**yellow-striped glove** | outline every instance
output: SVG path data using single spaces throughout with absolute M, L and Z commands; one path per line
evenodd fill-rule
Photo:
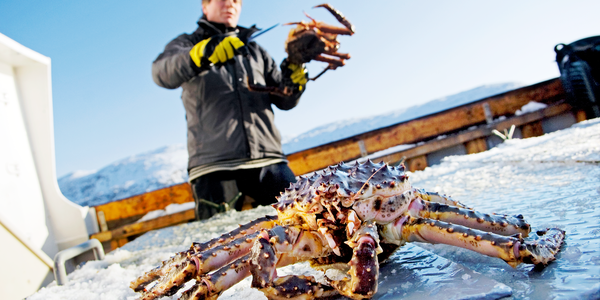
M 292 88 L 294 92 L 299 91 L 303 91 L 308 80 L 308 72 L 304 64 L 295 64 L 289 63 L 286 58 L 282 63 L 280 67 L 282 71 L 282 86 Z
M 306 85 L 306 84 L 308 80 L 308 70 L 306 69 L 305 64 L 298 65 L 296 64 L 289 64 L 288 67 L 292 72 L 290 76 L 291 79 L 293 83 L 302 85 Z
M 241 50 L 240 48 L 244 46 L 244 44 L 237 36 L 229 35 L 220 35 L 203 40 L 194 46 L 189 52 L 192 60 L 197 67 L 203 67 L 208 68 L 211 64 L 224 63 L 233 58 L 237 50 Z

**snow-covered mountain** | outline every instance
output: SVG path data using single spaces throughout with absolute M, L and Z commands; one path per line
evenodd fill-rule
M 85 206 L 94 206 L 125 198 L 187 181 L 187 148 L 183 145 L 172 145 L 126 158 L 96 171 L 78 171 L 65 175 L 58 180 L 61 191 L 67 198 L 76 203 Z M 501 84 L 486 85 L 419 105 L 365 118 L 339 121 L 318 127 L 300 135 L 284 141 L 283 148 L 284 152 L 288 154 L 328 143 L 380 128 L 442 111 L 521 87 L 516 83 L 505 83 Z
M 169 186 L 185 182 L 188 178 L 187 169 L 187 148 L 182 144 L 163 147 L 150 152 L 148 152 L 132 156 L 113 163 L 97 171 L 78 171 L 65 175 L 58 180 L 59 187 L 64 195 L 70 200 L 83 206 L 94 206 Z

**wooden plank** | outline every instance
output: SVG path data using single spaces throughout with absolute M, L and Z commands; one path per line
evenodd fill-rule
M 524 124 L 521 128 L 521 133 L 523 138 L 528 138 L 533 137 L 540 136 L 544 134 L 542 125 L 541 121 L 535 121 L 537 122 L 533 122 L 526 124 Z
M 536 122 L 540 120 L 561 114 L 573 110 L 569 104 L 560 104 L 547 107 L 542 110 L 535 111 L 527 114 L 511 118 L 495 123 L 491 126 L 484 125 L 478 128 L 462 132 L 439 140 L 435 139 L 425 143 L 425 144 L 404 150 L 396 153 L 388 154 L 383 156 L 372 158 L 372 160 L 378 162 L 382 160 L 389 163 L 399 162 L 402 158 L 409 159 L 426 155 L 430 153 L 478 139 L 481 139 L 491 135 L 493 129 L 501 131 L 508 128 L 512 125 L 519 126 Z
M 479 129 L 475 130 L 469 131 L 456 135 L 452 135 L 440 140 L 433 140 L 422 145 L 402 151 L 407 158 L 410 158 L 428 154 L 434 152 L 457 145 L 462 144 L 474 139 L 480 138 L 485 136 L 488 131 L 491 133 L 491 130 Z
M 487 150 L 488 150 L 487 143 L 485 138 L 478 138 L 473 140 L 472 140 L 465 143 L 465 147 L 468 155 L 469 154 L 483 152 Z
M 195 209 L 190 209 L 185 211 L 161 217 L 143 222 L 135 223 L 123 226 L 119 228 L 104 232 L 92 235 L 91 238 L 97 238 L 100 242 L 113 241 L 118 241 L 129 236 L 138 235 L 153 230 L 191 221 L 195 219 Z
M 102 213 L 109 230 L 137 220 L 147 213 L 156 210 L 163 209 L 170 204 L 176 203 L 180 204 L 194 201 L 189 183 L 185 183 L 153 191 L 121 200 L 101 205 L 95 207 L 97 214 Z
M 368 153 L 374 153 L 398 145 L 415 143 L 444 134 L 467 128 L 471 126 L 484 123 L 486 119 L 482 104 L 487 102 L 493 116 L 509 115 L 514 113 L 523 106 L 531 101 L 551 104 L 564 98 L 564 92 L 560 79 L 553 79 L 548 81 L 518 89 L 438 113 L 358 135 L 353 137 L 294 153 L 288 155 L 289 166 L 296 175 L 300 175 L 324 168 L 333 164 L 358 158 L 361 156 L 359 141 L 363 141 L 365 147 Z
M 117 240 L 117 243 L 118 247 L 121 247 L 128 243 L 130 241 L 126 238 L 121 238 Z
M 576 114 L 576 120 L 577 122 L 581 122 L 587 120 L 586 112 L 582 110 L 578 110 Z
M 414 157 L 409 159 L 407 159 L 405 164 L 408 170 L 412 172 L 414 172 L 420 170 L 424 170 L 427 166 L 427 159 L 425 155 L 421 155 L 421 156 Z
M 108 250 L 107 252 L 113 251 L 114 250 L 118 248 L 119 248 L 119 244 L 117 240 L 111 240 L 110 243 L 110 249 L 106 249 L 105 247 L 105 251 Z

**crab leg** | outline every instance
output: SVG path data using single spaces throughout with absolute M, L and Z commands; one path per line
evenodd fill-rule
M 331 34 L 336 35 L 340 34 L 345 35 L 351 35 L 354 33 L 344 27 L 341 27 L 330 25 L 324 22 L 317 21 L 305 13 L 306 16 L 311 19 L 312 22 L 308 23 L 303 21 L 295 22 L 290 22 L 282 24 L 282 26 L 295 25 L 299 25 L 305 28 L 311 28 L 316 29 L 323 34 Z
M 493 257 L 501 258 L 514 268 L 522 262 L 545 265 L 554 260 L 563 242 L 565 234 L 562 230 L 556 228 L 546 230 L 543 234 L 541 239 L 534 241 L 525 241 L 519 233 L 509 237 L 474 229 L 459 225 L 456 225 L 441 221 L 423 218 L 415 218 L 405 215 L 394 223 L 395 234 L 405 241 L 414 241 L 432 243 L 441 243 L 460 247 Z
M 184 283 L 197 276 L 199 277 L 219 268 L 224 265 L 241 257 L 248 254 L 256 239 L 260 236 L 260 232 L 254 232 L 253 234 L 234 240 L 230 246 L 224 245 L 217 246 L 203 252 L 192 253 L 193 250 L 179 253 L 178 256 L 182 257 L 177 264 L 172 265 L 168 273 L 163 275 L 158 278 L 158 282 L 150 289 L 141 295 L 140 299 L 148 300 L 155 299 L 156 297 L 172 295 L 182 287 Z
M 417 198 L 412 201 L 409 207 L 409 213 L 414 217 L 420 217 L 444 221 L 449 223 L 461 225 L 472 228 L 507 236 L 517 234 L 521 234 L 525 237 L 527 237 L 531 229 L 529 224 L 524 221 L 522 215 L 512 216 L 494 214 L 490 215 L 467 209 L 458 207 L 424 200 Z
M 315 57 L 314 60 L 324 62 L 329 63 L 331 68 L 332 67 L 335 68 L 340 67 L 345 65 L 345 61 L 334 58 L 328 57 L 321 55 L 319 55 Z
M 226 265 L 215 272 L 211 274 L 197 278 L 197 282 L 189 289 L 185 291 L 180 299 L 181 300 L 217 299 L 221 292 L 229 288 L 250 275 L 250 254 L 248 254 Z
M 325 8 L 342 24 L 348 29 L 345 31 L 350 33 L 340 33 L 342 34 L 346 34 L 351 35 L 355 33 L 354 27 L 345 17 L 340 11 L 334 8 L 329 4 L 323 4 L 315 6 L 313 8 L 321 7 Z
M 235 259 L 248 253 L 254 241 L 258 236 L 258 231 L 265 228 L 272 228 L 277 217 L 271 216 L 267 216 L 244 225 L 226 234 L 205 243 L 194 243 L 189 250 L 178 253 L 170 259 L 166 261 L 159 267 L 148 272 L 131 282 L 130 287 L 137 292 L 144 292 L 139 299 L 151 300 L 164 295 L 171 295 L 181 288 L 185 282 L 190 280 L 193 276 L 207 273 Z M 150 290 L 146 290 L 146 286 L 154 281 L 158 281 Z
M 309 79 L 309 80 L 314 81 L 316 80 L 321 76 L 327 71 L 330 70 L 330 66 L 329 66 L 324 69 L 318 74 L 317 75 L 317 76 L 310 78 Z
M 349 59 L 351 58 L 350 54 L 346 53 L 340 53 L 336 51 L 328 52 L 327 50 L 325 53 L 332 56 L 338 57 L 344 60 Z
M 315 297 L 333 296 L 338 293 L 330 287 L 319 284 L 310 276 L 291 276 L 277 277 L 276 268 L 297 262 L 297 261 L 311 257 L 317 257 L 329 255 L 331 251 L 323 242 L 318 233 L 302 230 L 299 226 L 287 227 L 276 226 L 272 229 L 259 232 L 250 253 L 212 273 L 199 279 L 195 285 L 183 294 L 182 299 L 216 299 L 221 292 L 227 289 L 249 275 L 253 275 L 252 286 L 260 290 L 271 299 L 311 299 Z
M 330 54 L 336 56 L 343 58 L 344 59 L 337 59 L 321 55 L 321 54 L 315 57 L 314 60 L 328 63 L 329 65 L 315 77 L 309 78 L 309 80 L 314 81 L 316 80 L 326 72 L 326 71 L 331 70 L 335 70 L 339 67 L 344 66 L 345 64 L 344 60 L 346 56 L 349 58 L 349 55 L 344 55 L 346 54 L 334 52 L 335 54 Z M 337 55 L 336 54 L 339 54 L 339 56 Z
M 193 245 L 196 249 L 196 251 L 204 251 L 218 245 L 228 244 L 233 240 L 237 239 L 261 230 L 262 229 L 269 229 L 273 227 L 278 218 L 277 216 L 265 216 L 244 225 L 241 225 L 237 228 L 231 231 L 209 241 L 204 243 L 193 243 Z
M 470 208 L 458 201 L 453 199 L 448 196 L 439 194 L 440 193 L 434 192 L 430 192 L 419 189 L 415 189 L 414 191 L 417 196 L 422 199 L 427 201 L 444 204 L 457 207 L 468 209 L 470 209 Z
M 249 84 L 248 89 L 252 92 L 266 93 L 270 93 L 278 96 L 285 97 L 289 96 L 293 93 L 291 89 L 287 87 L 282 90 L 278 87 L 266 86 L 253 85 Z

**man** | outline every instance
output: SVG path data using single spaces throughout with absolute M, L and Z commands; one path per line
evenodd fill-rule
M 238 190 L 256 201 L 253 205 L 262 205 L 275 202 L 275 197 L 295 179 L 281 148 L 280 135 L 274 124 L 274 116 L 271 103 L 283 110 L 288 110 L 296 106 L 305 87 L 308 76 L 304 66 L 293 65 L 284 60 L 281 65 L 281 72 L 269 54 L 256 43 L 248 40 L 258 29 L 237 26 L 242 4 L 240 0 L 202 0 L 202 9 L 204 14 L 198 22 L 199 28 L 192 34 L 182 34 L 169 43 L 154 62 L 152 70 L 154 81 L 160 86 L 170 89 L 182 87 L 182 98 L 185 109 L 188 130 L 189 178 L 196 203 L 196 220 L 205 219 L 225 209 L 228 202 L 237 195 Z M 291 90 L 291 95 L 285 96 L 250 91 L 247 84 Z M 243 201 L 239 200 L 235 205 L 236 210 L 241 208 Z

